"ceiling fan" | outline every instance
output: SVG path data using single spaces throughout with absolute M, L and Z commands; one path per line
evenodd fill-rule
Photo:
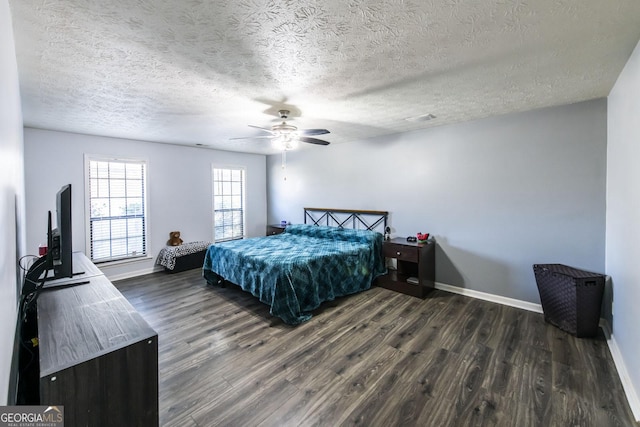
M 289 150 L 295 148 L 298 141 L 319 145 L 330 145 L 328 141 L 310 137 L 307 135 L 321 135 L 331 133 L 326 129 L 300 129 L 285 122 L 289 115 L 289 110 L 279 110 L 278 114 L 283 121 L 268 128 L 252 125 L 248 126 L 259 129 L 269 133 L 270 135 L 246 137 L 231 138 L 231 140 L 246 139 L 271 139 L 276 147 L 283 150 Z

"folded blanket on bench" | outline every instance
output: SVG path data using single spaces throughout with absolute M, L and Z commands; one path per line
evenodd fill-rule
M 195 242 L 190 242 L 177 246 L 167 246 L 161 250 L 156 260 L 156 265 L 161 265 L 170 270 L 174 269 L 177 258 L 200 252 L 205 251 L 211 243 L 204 241 L 197 241 Z

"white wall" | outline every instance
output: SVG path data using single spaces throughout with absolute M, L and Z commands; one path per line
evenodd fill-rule
M 39 244 L 46 241 L 46 214 L 49 209 L 55 212 L 55 196 L 61 185 L 72 183 L 73 223 L 73 249 L 87 252 L 85 245 L 86 228 L 84 207 L 85 197 L 84 172 L 84 154 L 111 156 L 121 158 L 139 158 L 148 160 L 148 252 L 154 258 L 166 243 L 170 231 L 179 230 L 184 241 L 213 240 L 211 164 L 242 166 L 246 168 L 247 186 L 246 190 L 247 232 L 250 237 L 264 235 L 266 231 L 266 205 L 265 156 L 212 150 L 202 148 L 171 145 L 25 128 L 24 132 L 26 183 L 27 234 L 26 239 L 28 250 L 36 251 Z M 112 279 L 151 272 L 154 267 L 155 258 L 142 261 L 113 266 L 100 266 L 106 275 Z
M 619 350 L 618 368 L 620 372 L 636 418 L 640 420 L 640 309 L 640 190 L 640 121 L 640 44 L 639 42 L 608 97 L 607 201 L 606 240 L 606 272 L 612 277 L 613 289 L 613 310 L 612 337 L 614 348 Z
M 0 170 L 0 243 L 0 306 L 0 405 L 7 404 L 16 319 L 17 299 L 17 289 L 21 285 L 19 271 L 17 271 L 17 260 L 24 252 L 24 198 L 22 120 L 17 67 L 9 6 L 7 0 L 0 0 L 0 156 L 2 163 Z
M 436 280 L 442 283 L 533 303 L 540 303 L 532 268 L 533 263 L 562 263 L 597 272 L 604 272 L 606 133 L 606 99 L 593 101 L 492 118 L 346 144 L 311 147 L 287 154 L 287 167 L 283 173 L 279 154 L 267 158 L 269 214 L 270 222 L 288 221 L 303 222 L 303 206 L 318 207 L 387 210 L 391 212 L 390 223 L 395 236 L 413 235 L 417 232 L 431 232 L 437 240 L 436 265 Z

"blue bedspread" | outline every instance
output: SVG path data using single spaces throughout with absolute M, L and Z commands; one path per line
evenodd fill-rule
M 249 292 L 271 307 L 270 313 L 281 318 L 285 323 L 294 325 L 311 319 L 311 311 L 319 307 L 322 302 L 333 300 L 338 297 L 369 289 L 375 277 L 385 272 L 382 254 L 382 234 L 373 231 L 344 229 L 300 224 L 288 226 L 283 234 L 267 237 L 253 238 L 213 244 L 208 248 L 203 268 L 205 280 L 215 284 L 217 275 Z

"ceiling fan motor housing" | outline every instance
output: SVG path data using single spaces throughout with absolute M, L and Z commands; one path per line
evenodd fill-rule
M 297 129 L 297 127 L 286 123 L 287 122 L 282 122 L 281 124 L 277 124 L 272 126 L 272 130 L 273 132 L 277 132 L 281 134 L 286 134 L 295 132 Z

